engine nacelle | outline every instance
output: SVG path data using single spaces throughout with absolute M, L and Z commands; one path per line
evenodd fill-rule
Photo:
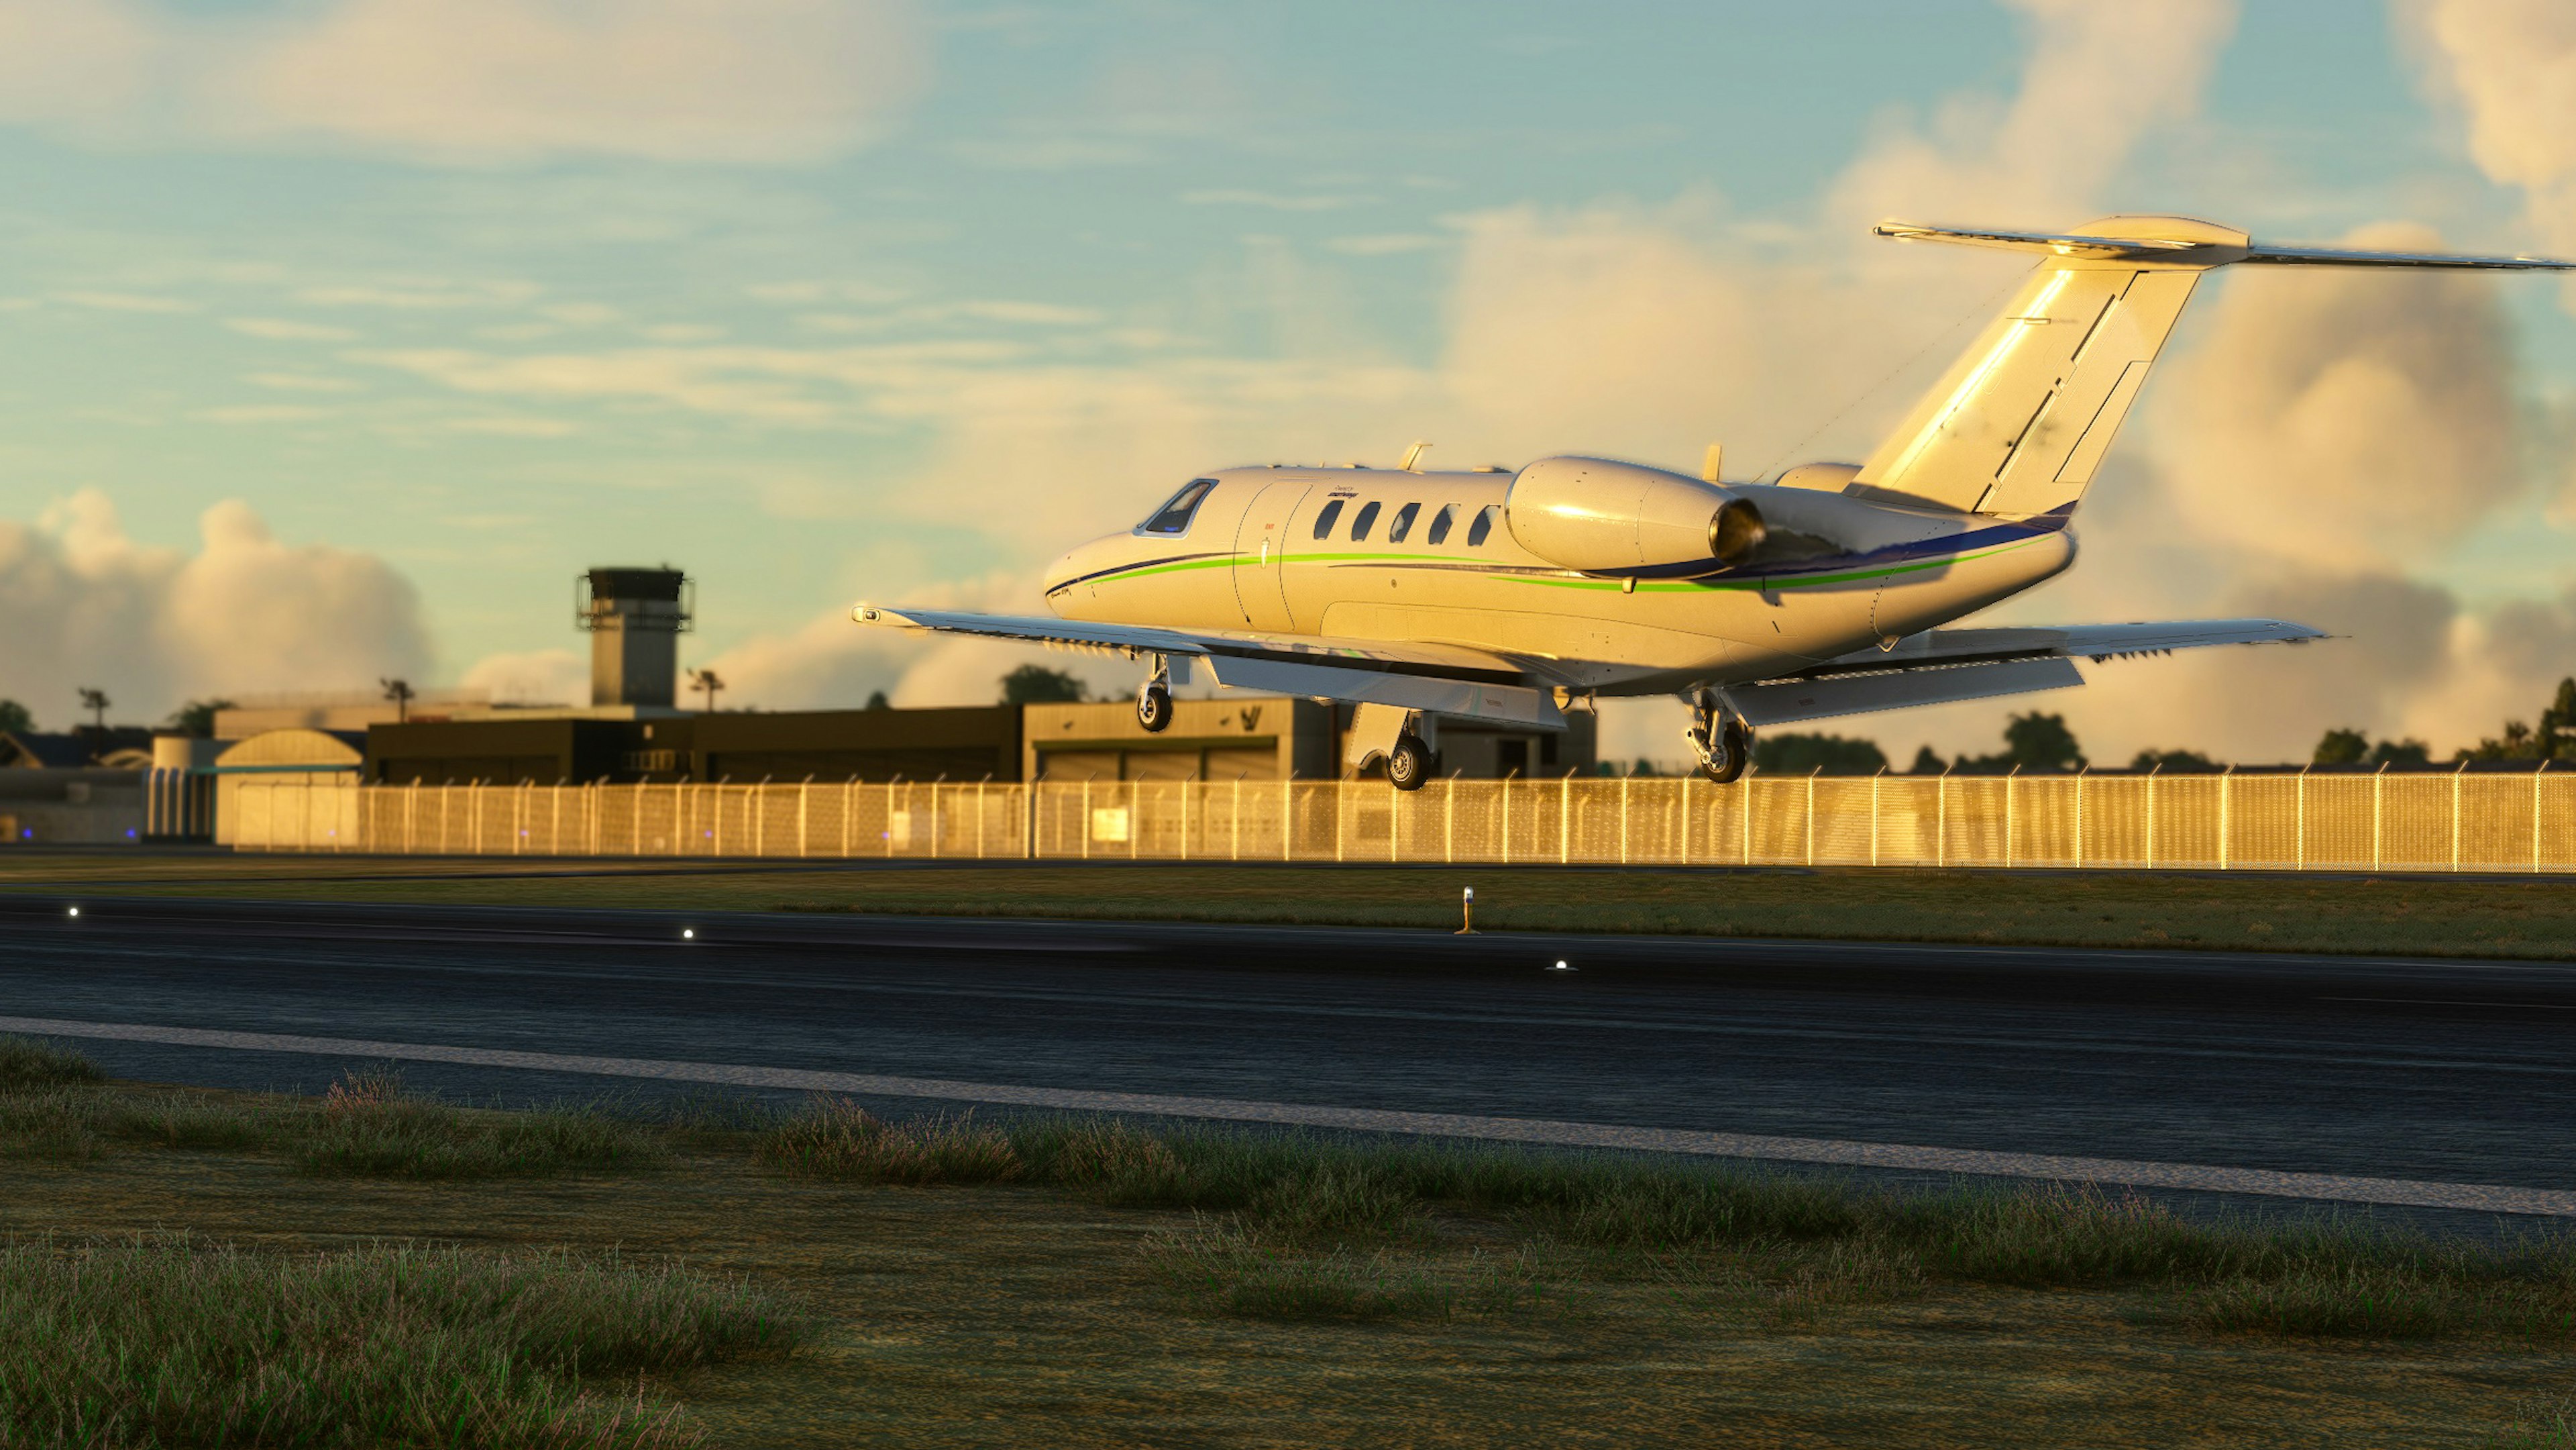
M 1760 509 L 1737 491 L 1690 477 L 1629 463 L 1574 456 L 1540 459 L 1520 469 L 1506 495 L 1506 521 L 1514 539 L 1531 552 L 1562 567 L 1590 573 L 1619 574 L 1712 572 L 1742 563 L 1761 545 L 1767 531 Z

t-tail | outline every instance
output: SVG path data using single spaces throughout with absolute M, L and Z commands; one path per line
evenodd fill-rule
M 1853 483 L 1956 510 L 2018 518 L 2071 512 L 2096 472 L 2202 274 L 2218 266 L 2248 264 L 2566 271 L 2576 263 L 2528 257 L 2492 257 L 2266 246 L 2252 243 L 2245 232 L 2183 217 L 2118 215 L 2061 235 L 1881 223 L 1876 234 L 1900 240 L 1950 242 L 2042 253 L 2043 259 L 2005 308 L 1864 464 Z

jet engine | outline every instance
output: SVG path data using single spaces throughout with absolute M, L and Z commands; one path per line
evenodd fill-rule
M 1539 459 L 1520 469 L 1506 495 L 1505 520 L 1515 540 L 1536 555 L 1567 569 L 1613 575 L 1711 573 L 1743 563 L 1762 545 L 1768 531 L 1760 508 L 1733 488 L 1634 464 L 1575 456 Z

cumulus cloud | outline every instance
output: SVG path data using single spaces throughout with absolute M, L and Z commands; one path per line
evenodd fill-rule
M 414 589 L 398 572 L 374 556 L 327 546 L 285 544 L 245 503 L 224 501 L 204 511 L 195 553 L 138 544 L 129 536 L 108 496 L 85 488 L 30 522 L 0 519 L 0 610 L 12 623 L 0 640 L 0 692 L 29 704 L 45 721 L 65 720 L 77 686 L 103 687 L 118 701 L 120 718 L 155 719 L 187 698 L 337 686 L 364 687 L 384 675 L 420 676 L 432 656 Z
M 436 163 L 490 164 L 568 153 L 687 162 L 795 163 L 825 159 L 864 144 L 921 89 L 926 66 L 918 25 L 906 0 L 348 0 L 292 9 L 284 19 L 208 21 L 141 0 L 0 0 L 0 117 L 137 142 L 312 145 L 381 151 Z
M 2399 0 L 2396 10 L 2426 49 L 2428 81 L 2465 112 L 2471 156 L 2489 178 L 2524 190 L 2555 247 L 2576 246 L 2576 11 L 2554 0 Z
M 2215 538 L 2250 538 L 2261 551 L 2319 567 L 2394 570 L 2426 557 L 2526 491 L 2517 447 L 2512 342 L 2493 279 L 2472 275 L 2321 271 L 2228 274 L 2203 343 L 2168 382 L 2163 418 L 2174 499 L 2190 524 Z M 2366 229 L 2349 240 L 2361 247 L 2435 249 L 2440 239 L 2419 228 Z

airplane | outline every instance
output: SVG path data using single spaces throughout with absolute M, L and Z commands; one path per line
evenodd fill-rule
M 1045 575 L 1050 619 L 858 604 L 862 625 L 1023 641 L 1123 656 L 1147 665 L 1136 714 L 1148 733 L 1169 728 L 1173 687 L 1202 662 L 1220 685 L 1354 703 L 1349 759 L 1356 770 L 1380 760 L 1397 790 L 1418 790 L 1436 770 L 1437 723 L 1444 715 L 1564 729 L 1564 711 L 1607 697 L 1678 693 L 1693 710 L 1687 735 L 1704 775 L 1726 783 L 1745 771 L 1757 727 L 2081 685 L 2076 664 L 2216 645 L 2308 642 L 2322 632 L 2278 619 L 2228 619 L 2011 628 L 1950 627 L 2069 568 L 2077 554 L 2072 518 L 2202 274 L 2230 264 L 2567 271 L 2576 263 L 2547 259 L 2270 246 L 2228 227 L 2177 216 L 2109 216 L 2062 235 L 1882 222 L 1878 237 L 2036 252 L 2040 259 L 2010 301 L 1863 463 L 1807 462 L 1760 480 L 1725 480 L 1714 444 L 1698 475 L 1573 454 L 1467 471 L 1421 471 L 1418 443 L 1395 469 L 1274 465 L 1220 469 L 1191 479 L 1137 526 L 1072 548 Z

